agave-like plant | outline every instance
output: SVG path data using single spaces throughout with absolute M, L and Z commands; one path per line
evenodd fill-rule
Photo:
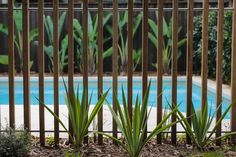
M 147 123 L 147 118 L 149 117 L 151 109 L 148 112 L 148 101 L 151 83 L 149 83 L 147 90 L 143 99 L 142 102 L 139 100 L 139 96 L 137 95 L 132 114 L 132 119 L 129 114 L 126 98 L 122 87 L 122 95 L 123 111 L 121 105 L 116 96 L 116 101 L 117 109 L 118 113 L 115 112 L 110 104 L 108 104 L 108 106 L 113 117 L 116 123 L 124 138 L 125 142 L 125 144 L 121 141 L 119 139 L 115 138 L 112 136 L 102 133 L 100 133 L 114 140 L 124 148 L 128 153 L 130 157 L 137 157 L 141 156 L 142 152 L 142 150 L 144 147 L 153 137 L 162 132 L 166 129 L 177 123 L 178 122 L 173 122 L 164 126 L 163 125 L 168 119 L 171 115 L 177 111 L 177 107 L 171 111 L 168 115 L 166 115 L 163 119 L 147 137 L 144 135 L 146 135 Z
M 97 114 L 100 110 L 104 102 L 109 91 L 109 90 L 105 92 L 95 105 L 94 105 L 92 110 L 90 114 L 89 115 L 90 105 L 91 107 L 92 93 L 89 99 L 88 101 L 87 98 L 87 90 L 84 86 L 82 94 L 82 98 L 80 101 L 79 94 L 79 88 L 77 88 L 77 93 L 73 92 L 70 96 L 65 82 L 64 80 L 63 80 L 66 92 L 66 96 L 65 97 L 66 103 L 68 110 L 69 118 L 71 122 L 73 131 L 73 135 L 71 134 L 62 121 L 49 107 L 42 102 L 39 104 L 42 104 L 58 121 L 64 129 L 68 134 L 69 136 L 73 141 L 73 146 L 78 149 L 81 145 L 83 140 L 87 135 L 87 131 L 92 122 Z
M 195 145 L 199 150 L 203 150 L 204 149 L 211 143 L 217 140 L 220 140 L 225 138 L 231 135 L 236 133 L 236 132 L 228 133 L 225 134 L 217 138 L 212 138 L 216 130 L 220 125 L 222 121 L 225 117 L 231 108 L 233 104 L 228 105 L 228 106 L 222 115 L 219 120 L 217 120 L 213 127 L 213 128 L 209 134 L 210 128 L 213 124 L 214 123 L 212 123 L 218 110 L 219 110 L 219 106 L 216 111 L 211 115 L 211 110 L 209 115 L 208 110 L 208 105 L 207 103 L 203 109 L 204 110 L 196 110 L 194 107 L 194 105 L 192 105 L 192 116 L 190 117 L 192 122 L 192 128 L 189 124 L 186 117 L 183 114 L 178 108 L 177 113 L 177 118 L 182 120 L 180 122 L 180 123 Z

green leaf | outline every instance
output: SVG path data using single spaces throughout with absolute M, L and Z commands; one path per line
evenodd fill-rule
M 2 24 L 0 24 L 0 32 L 5 33 L 3 34 L 8 35 L 8 29 L 6 25 Z
M 0 55 L 0 64 L 7 65 L 8 65 L 8 55 Z
M 38 35 L 38 29 L 36 28 L 34 29 L 32 29 L 30 33 L 30 41 L 33 41 Z

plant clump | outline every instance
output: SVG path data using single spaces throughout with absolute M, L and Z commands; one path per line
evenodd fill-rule
M 9 127 L 8 127 L 3 131 L 5 132 L 0 133 L 0 156 L 3 157 L 22 157 L 26 156 L 30 148 L 31 142 L 31 138 L 29 134 L 25 131 L 21 131 L 17 132 L 17 131 Z

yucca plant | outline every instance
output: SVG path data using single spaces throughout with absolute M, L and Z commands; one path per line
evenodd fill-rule
M 124 138 L 125 142 L 125 144 L 121 141 L 118 139 L 106 134 L 100 133 L 114 140 L 124 148 L 128 153 L 130 157 L 137 157 L 141 156 L 142 152 L 142 150 L 147 143 L 155 136 L 173 125 L 177 122 L 173 122 L 165 126 L 162 126 L 168 119 L 172 114 L 176 112 L 177 108 L 173 109 L 170 113 L 163 118 L 162 122 L 159 123 L 156 127 L 147 137 L 145 136 L 146 132 L 145 131 L 147 128 L 147 120 L 150 114 L 151 108 L 149 112 L 148 109 L 148 101 L 151 83 L 149 83 L 147 90 L 143 99 L 142 102 L 139 100 L 139 96 L 137 95 L 132 114 L 132 119 L 130 116 L 128 110 L 127 102 L 125 96 L 123 88 L 122 87 L 123 111 L 121 105 L 116 96 L 117 113 L 113 110 L 112 106 L 108 104 L 108 106 L 113 117 L 116 123 Z
M 183 114 L 180 110 L 177 110 L 177 118 L 182 120 L 180 122 L 184 129 L 191 139 L 192 141 L 199 150 L 203 150 L 211 143 L 219 139 L 223 139 L 233 134 L 235 134 L 235 132 L 225 134 L 220 137 L 216 138 L 213 139 L 212 137 L 219 126 L 231 108 L 233 104 L 229 105 L 228 106 L 218 121 L 215 122 L 217 123 L 212 123 L 218 110 L 219 110 L 219 107 L 217 108 L 215 112 L 211 115 L 211 110 L 209 115 L 208 110 L 208 105 L 207 103 L 203 109 L 204 110 L 196 110 L 193 104 L 192 107 L 192 116 L 188 118 L 191 118 L 192 126 L 192 128 L 189 124 L 186 117 Z M 214 124 L 213 128 L 209 134 L 210 128 L 210 127 Z
M 100 110 L 109 91 L 109 90 L 105 92 L 95 105 L 94 106 L 90 113 L 89 111 L 91 106 L 92 94 L 91 95 L 89 99 L 90 100 L 87 100 L 88 96 L 87 95 L 87 89 L 84 87 L 83 89 L 81 101 L 80 99 L 79 92 L 79 88 L 77 88 L 77 93 L 73 92 L 72 95 L 69 95 L 67 87 L 64 80 L 63 80 L 65 88 L 66 93 L 65 97 L 66 103 L 68 110 L 69 118 L 71 122 L 73 131 L 73 135 L 71 134 L 62 121 L 48 106 L 43 103 L 41 103 L 58 121 L 73 141 L 73 146 L 78 149 L 81 145 L 83 140 L 87 135 L 87 131 L 92 122 L 97 114 Z

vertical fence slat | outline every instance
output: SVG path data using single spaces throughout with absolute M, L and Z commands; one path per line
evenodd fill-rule
M 147 89 L 148 75 L 148 12 L 149 2 L 145 0 L 143 2 L 143 13 L 142 32 L 142 97 L 144 98 Z M 147 130 L 146 131 L 147 133 Z
M 24 97 L 24 125 L 25 129 L 29 131 L 30 129 L 30 64 L 29 44 L 29 6 L 29 0 L 23 0 L 23 10 L 22 14 L 23 18 L 23 39 L 23 73 Z
M 118 2 L 117 0 L 113 0 L 113 50 L 112 73 L 112 80 L 113 87 L 112 85 L 113 93 L 113 108 L 117 113 L 117 106 L 115 96 L 117 96 L 117 87 L 118 67 L 118 38 L 119 40 L 118 31 Z M 117 126 L 114 119 L 113 120 L 113 137 L 117 137 Z M 115 141 L 112 142 L 116 143 Z
M 74 9 L 74 0 L 69 0 L 68 3 L 68 90 L 70 97 L 72 97 L 74 92 L 74 44 L 73 31 L 73 27 Z M 72 125 L 70 119 L 69 122 L 69 130 L 71 134 L 73 134 L 73 130 Z M 71 98 L 72 102 L 74 99 L 75 98 Z M 69 140 L 72 141 L 72 139 Z
M 219 7 L 218 16 L 217 33 L 217 57 L 216 82 L 216 104 L 218 109 L 217 112 L 216 118 L 217 122 L 221 117 L 222 111 L 221 103 L 222 105 L 222 62 L 223 44 L 223 40 L 224 36 L 223 32 L 224 22 L 224 2 L 221 0 L 219 0 L 218 3 L 218 9 Z M 220 137 L 221 135 L 221 124 L 220 124 L 217 129 L 216 132 L 216 137 Z M 222 144 L 221 143 L 221 140 L 217 140 L 216 143 L 218 145 Z
M 54 65 L 53 69 L 54 75 L 54 112 L 58 117 L 59 115 L 59 47 L 58 24 L 58 17 L 59 15 L 58 10 L 59 4 L 58 0 L 53 0 L 53 36 L 54 51 L 53 58 Z M 55 145 L 57 146 L 59 143 L 59 124 L 56 118 L 54 118 L 54 133 Z
M 201 95 L 202 101 L 202 109 L 204 108 L 207 100 L 207 87 L 208 69 L 208 22 L 209 4 L 209 0 L 204 0 L 203 3 L 203 13 L 202 30 L 202 64 L 201 68 L 202 86 L 202 97 Z
M 14 72 L 15 68 L 14 55 L 14 23 L 13 6 L 13 1 L 9 1 L 8 4 L 8 33 L 9 31 L 8 40 L 8 44 L 9 64 L 8 68 L 9 72 L 9 103 L 10 127 L 14 128 L 15 122 L 15 110 L 14 91 L 14 85 L 15 87 L 14 80 Z
M 157 60 L 157 80 L 157 124 L 159 124 L 162 120 L 162 89 L 163 85 L 162 83 L 163 79 L 162 74 L 163 76 L 163 59 L 162 61 L 163 55 L 163 20 L 163 0 L 158 0 L 158 39 Z M 162 135 L 160 134 L 158 135 L 157 136 L 157 143 L 160 144 L 162 143 Z M 162 18 L 159 18 L 160 17 Z
M 172 32 L 172 105 L 174 108 L 177 103 L 177 64 L 178 46 L 177 47 L 178 39 L 178 0 L 173 0 L 173 10 L 172 14 L 173 18 Z M 172 143 L 175 144 L 176 144 L 176 125 L 173 125 L 172 128 L 172 135 L 171 133 Z M 176 121 L 176 116 L 174 113 L 172 116 L 172 122 Z
M 38 49 L 38 55 L 39 61 L 38 59 L 39 77 L 39 98 L 41 102 L 44 102 L 44 65 L 44 0 L 40 1 L 39 0 L 38 10 L 39 8 L 38 15 L 38 24 L 39 34 L 38 38 L 39 42 Z M 43 104 L 39 103 L 39 114 L 40 126 L 39 124 L 40 132 L 40 143 L 43 147 L 45 144 L 45 121 L 44 112 L 44 108 Z
M 133 0 L 129 0 L 128 3 L 128 70 L 127 68 L 128 74 L 128 82 L 127 86 L 128 92 L 128 106 L 130 118 L 132 118 L 132 96 L 133 80 Z
M 187 87 L 186 104 L 187 112 L 186 117 L 188 117 L 188 122 L 191 126 L 191 120 L 190 116 L 192 115 L 191 109 L 192 111 L 192 75 L 193 53 L 192 55 L 193 47 L 193 12 L 194 2 L 193 0 L 189 0 L 188 3 L 188 15 L 187 20 L 188 18 L 187 25 L 187 68 Z M 187 135 L 186 141 L 187 139 L 187 144 L 190 144 L 191 142 L 191 140 L 189 136 Z
M 103 56 L 102 58 L 103 52 L 103 0 L 99 0 L 98 3 L 98 37 L 98 98 L 100 98 L 102 93 L 103 93 Z M 103 130 L 103 106 L 98 114 L 98 131 L 102 132 Z M 98 144 L 100 144 L 100 146 L 103 142 L 103 137 L 100 133 L 98 136 Z
M 234 132 L 236 131 L 236 107 L 235 103 L 236 97 L 236 78 L 235 80 L 236 76 L 236 1 L 234 1 L 233 4 L 233 22 L 232 39 L 232 57 L 231 65 L 232 63 L 231 72 L 231 100 L 234 104 L 231 111 L 231 131 Z M 232 135 L 231 138 L 232 143 L 235 144 L 236 144 L 236 135 Z
M 84 87 L 88 87 L 88 51 L 87 53 L 88 49 L 88 2 L 89 1 L 85 0 L 83 2 L 83 83 Z M 85 136 L 84 143 L 88 143 L 88 137 L 86 137 Z M 86 99 L 86 103 L 88 103 L 88 90 L 86 90 L 87 94 L 86 93 L 87 98 Z

